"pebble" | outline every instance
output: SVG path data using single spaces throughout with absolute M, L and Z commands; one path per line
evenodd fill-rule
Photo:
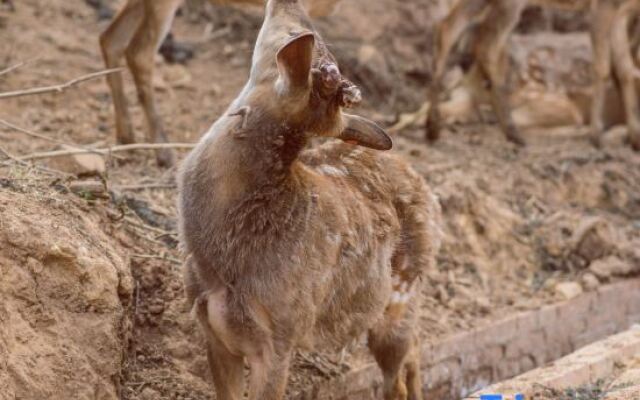
M 575 282 L 560 282 L 555 287 L 555 292 L 559 295 L 565 300 L 569 300 L 574 298 L 580 295 L 583 291 L 582 287 L 579 283 Z

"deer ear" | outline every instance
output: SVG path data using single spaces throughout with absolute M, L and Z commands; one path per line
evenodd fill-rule
M 339 137 L 343 141 L 378 150 L 390 150 L 392 147 L 392 141 L 388 134 L 379 126 L 372 121 L 358 116 L 347 114 L 343 114 L 343 130 Z
M 315 35 L 311 32 L 304 32 L 292 38 L 283 46 L 277 51 L 277 64 L 280 76 L 285 88 L 293 88 L 308 87 L 310 80 L 310 73 L 315 42 Z

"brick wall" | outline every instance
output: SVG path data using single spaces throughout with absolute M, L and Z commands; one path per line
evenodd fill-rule
M 452 336 L 434 344 L 424 346 L 422 354 L 423 379 L 425 384 L 425 393 L 428 397 L 444 400 L 462 398 L 492 383 L 513 377 L 566 355 L 581 347 L 610 335 L 627 329 L 634 323 L 640 323 L 640 278 L 602 287 L 596 291 L 587 293 L 568 301 L 542 307 L 538 310 L 519 313 L 498 321 L 494 324 Z M 358 370 L 352 371 L 339 379 L 308 390 L 298 399 L 341 400 L 352 400 L 381 398 L 379 392 L 381 377 L 378 369 L 373 363 Z
M 523 393 L 527 397 L 532 396 L 543 387 L 559 390 L 578 387 L 603 379 L 612 378 L 617 365 L 621 365 L 626 361 L 640 355 L 640 325 L 636 325 L 627 331 L 611 336 L 582 348 L 577 351 L 546 366 L 535 369 L 517 377 L 494 385 L 474 394 L 474 398 L 487 393 L 499 393 L 510 395 L 517 393 Z M 614 381 L 611 387 L 621 389 L 619 394 L 640 393 L 640 368 L 636 373 L 631 369 L 621 375 L 615 383 Z M 612 394 L 609 399 L 637 399 L 638 397 L 617 396 Z

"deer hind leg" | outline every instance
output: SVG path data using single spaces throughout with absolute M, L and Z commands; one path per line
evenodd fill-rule
M 383 394 L 385 400 L 422 400 L 422 387 L 419 360 L 419 348 L 415 339 L 413 328 L 415 317 L 414 307 L 417 301 L 411 297 L 416 296 L 415 280 L 410 283 L 403 276 L 406 257 L 403 253 L 396 253 L 392 259 L 393 277 L 393 293 L 382 320 L 370 330 L 368 338 L 368 346 L 383 373 Z
M 635 84 L 636 70 L 631 49 L 631 43 L 629 35 L 629 23 L 632 16 L 633 8 L 631 2 L 623 4 L 613 24 L 611 33 L 613 62 L 615 74 L 617 78 L 624 105 L 630 143 L 635 151 L 640 151 L 640 121 L 638 95 Z
M 120 62 L 126 49 L 139 26 L 143 18 L 144 10 L 142 0 L 129 0 L 108 27 L 100 36 L 100 42 L 103 58 L 107 68 L 115 68 L 120 66 Z M 116 142 L 125 144 L 134 142 L 133 130 L 124 90 L 122 74 L 109 74 L 106 79 L 110 88 L 115 111 L 116 133 Z
M 196 300 L 195 307 L 196 316 L 205 335 L 207 344 L 207 357 L 216 392 L 216 398 L 220 400 L 242 400 L 244 391 L 244 359 L 241 355 L 234 354 L 230 351 L 224 341 L 220 340 L 210 325 L 209 312 L 209 300 L 205 297 L 201 297 Z
M 611 30 L 615 10 L 607 1 L 601 1 L 597 8 L 591 9 L 591 23 L 590 32 L 594 56 L 593 73 L 594 85 L 593 98 L 591 108 L 590 124 L 591 128 L 590 139 L 594 146 L 600 147 L 600 136 L 605 128 L 604 117 L 604 110 L 607 85 L 611 78 L 612 67 Z
M 480 68 L 489 80 L 491 89 L 491 102 L 501 127 L 508 140 L 520 145 L 525 145 L 524 140 L 519 133 L 512 118 L 508 97 L 508 57 L 506 51 L 509 39 L 519 20 L 526 1 L 518 0 L 501 0 L 495 2 L 481 29 L 479 40 L 476 49 L 476 54 Z
M 161 42 L 168 32 L 177 9 L 182 0 L 165 0 L 161 1 L 151 0 L 144 0 L 144 17 L 129 46 L 126 51 L 127 61 L 133 75 L 139 99 L 143 108 L 146 119 L 148 140 L 154 143 L 164 143 L 168 142 L 161 118 L 157 110 L 153 88 L 153 82 L 154 56 Z M 174 162 L 174 153 L 169 149 L 161 149 L 156 151 L 158 166 L 171 166 Z
M 473 25 L 477 22 L 479 14 L 483 14 L 486 9 L 486 0 L 462 0 L 452 10 L 450 14 L 438 25 L 436 36 L 436 54 L 433 61 L 433 77 L 428 96 L 430 104 L 429 112 L 427 116 L 425 138 L 430 141 L 434 141 L 438 139 L 440 135 L 441 125 L 441 117 L 439 111 L 439 101 L 442 90 L 443 80 L 449 56 L 452 50 L 456 45 L 463 34 Z
M 273 331 L 274 325 L 267 310 L 255 301 L 245 299 L 250 305 L 238 305 L 238 299 L 231 298 L 234 294 L 222 285 L 220 289 L 205 292 L 196 299 L 195 304 L 198 319 L 208 339 L 208 357 L 218 399 L 231 400 L 242 400 L 244 392 L 243 362 L 246 358 L 250 368 L 249 391 L 249 400 L 281 400 L 285 393 L 293 347 L 292 342 L 287 339 L 289 333 Z M 184 276 L 189 297 L 189 284 L 193 278 L 192 273 L 187 272 Z

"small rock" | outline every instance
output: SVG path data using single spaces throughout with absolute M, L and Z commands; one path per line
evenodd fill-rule
M 87 153 L 85 154 L 76 154 L 66 157 L 59 157 L 51 160 L 51 166 L 55 168 L 75 175 L 96 173 L 101 174 L 106 171 L 106 164 L 104 156 L 102 154 L 92 153 Z M 74 150 L 78 148 L 64 145 L 60 147 L 63 150 Z
M 165 66 L 163 70 L 164 76 L 164 80 L 170 84 L 174 88 L 186 88 L 191 87 L 192 77 L 188 69 L 182 65 L 178 64 L 174 64 Z
M 159 393 L 155 390 L 149 387 L 145 387 L 140 394 L 140 399 L 143 400 L 155 400 L 159 398 Z
M 575 282 L 560 282 L 555 287 L 555 292 L 563 298 L 563 299 L 568 300 L 572 299 L 580 295 L 583 291 L 581 285 Z
M 612 227 L 607 221 L 600 218 L 591 218 L 583 221 L 574 233 L 573 238 L 574 246 L 574 250 L 576 254 L 588 262 L 591 262 L 612 253 L 615 248 Z
M 84 198 L 89 198 L 93 199 L 100 198 L 108 198 L 105 186 L 102 181 L 96 180 L 89 180 L 85 181 L 76 181 L 72 182 L 69 186 L 69 190 L 73 193 Z
M 164 310 L 164 305 L 160 303 L 158 303 L 149 306 L 149 312 L 156 315 L 159 314 L 161 314 Z
M 622 260 L 616 256 L 611 256 L 593 261 L 588 269 L 600 279 L 609 279 L 615 276 L 622 276 L 629 275 L 633 270 L 632 265 L 629 263 Z
M 600 281 L 599 280 L 593 273 L 587 272 L 582 277 L 581 282 L 586 291 L 592 291 L 596 289 L 600 285 Z

